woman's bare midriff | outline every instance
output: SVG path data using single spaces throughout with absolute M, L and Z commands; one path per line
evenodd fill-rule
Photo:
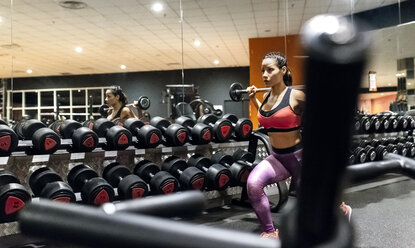
M 279 149 L 282 149 L 291 147 L 297 145 L 301 140 L 301 135 L 299 130 L 293 130 L 295 131 L 287 132 L 268 132 L 268 134 L 272 147 Z

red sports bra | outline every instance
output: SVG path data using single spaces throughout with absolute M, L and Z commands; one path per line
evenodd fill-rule
M 260 107 L 257 116 L 260 125 L 264 127 L 268 132 L 287 132 L 296 130 L 300 128 L 301 122 L 301 116 L 296 114 L 293 110 L 289 104 L 290 96 L 292 89 L 288 88 L 282 100 L 278 106 L 270 111 L 266 111 L 262 110 L 262 106 L 268 101 L 270 95 L 269 93 Z

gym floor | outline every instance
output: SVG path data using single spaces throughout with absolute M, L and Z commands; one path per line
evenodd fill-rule
M 415 248 L 415 213 L 414 209 L 415 203 L 415 180 L 411 180 L 405 177 L 391 176 L 386 176 L 380 179 L 351 187 L 349 187 L 345 190 L 344 201 L 353 207 L 352 222 L 355 232 L 355 238 L 354 247 L 364 248 L 375 247 L 399 247 L 403 248 L 408 247 Z M 251 209 L 235 205 L 230 205 L 219 208 L 212 209 L 200 216 L 190 221 L 194 223 L 222 228 L 254 233 L 259 233 L 261 232 L 255 215 Z M 78 246 L 58 244 L 30 238 L 19 235 L 15 235 L 5 236 L 0 238 L 0 247 L 29 247 L 24 244 L 46 245 L 40 247 L 81 247 Z M 279 226 L 281 215 L 280 213 L 273 213 L 274 221 L 277 228 Z M 294 201 L 295 198 L 291 197 L 288 204 Z

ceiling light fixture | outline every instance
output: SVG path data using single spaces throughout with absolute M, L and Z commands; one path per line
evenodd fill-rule
M 219 60 L 217 60 L 217 59 L 212 62 L 216 65 L 218 65 L 220 63 Z
M 82 9 L 87 7 L 87 4 L 79 1 L 60 1 L 59 4 L 61 7 L 69 9 Z
M 200 42 L 199 40 L 194 40 L 193 44 L 195 45 L 193 46 L 199 47 L 201 43 Z
M 153 11 L 158 12 L 162 11 L 163 9 L 163 5 L 160 3 L 154 3 L 151 8 Z
M 76 47 L 75 50 L 77 53 L 81 53 L 83 51 L 82 47 Z
M 31 69 L 27 69 L 27 71 L 26 72 L 30 74 L 33 72 Z
M 126 70 L 126 66 L 125 65 L 121 65 L 120 68 L 124 70 L 125 68 Z

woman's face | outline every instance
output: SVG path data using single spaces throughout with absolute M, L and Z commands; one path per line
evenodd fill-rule
M 107 90 L 106 93 L 106 95 L 105 100 L 108 106 L 112 106 L 113 107 L 119 100 L 119 95 L 115 96 L 112 92 L 111 90 Z
M 262 71 L 262 77 L 266 87 L 272 87 L 280 83 L 284 83 L 283 81 L 283 77 L 287 69 L 284 65 L 280 70 L 277 65 L 276 60 L 271 58 L 267 58 L 263 60 L 261 69 Z

